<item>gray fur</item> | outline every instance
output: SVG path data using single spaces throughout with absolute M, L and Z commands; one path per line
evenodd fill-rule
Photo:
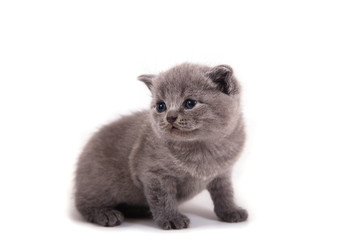
M 209 191 L 214 203 L 214 211 L 223 222 L 239 222 L 247 219 L 247 212 L 234 203 L 231 181 L 231 169 L 241 152 L 245 141 L 245 136 L 240 105 L 240 86 L 234 76 L 231 67 L 222 65 L 213 68 L 205 66 L 185 63 L 157 75 L 140 75 L 139 80 L 144 82 L 152 93 L 151 110 L 136 113 L 122 118 L 104 127 L 94 135 L 84 149 L 79 159 L 76 175 L 76 191 L 75 195 L 76 207 L 86 220 L 105 226 L 114 226 L 120 224 L 125 217 L 151 215 L 156 223 L 163 229 L 181 229 L 189 226 L 190 220 L 178 211 L 178 204 L 193 197 L 205 188 Z M 196 100 L 197 104 L 191 109 L 186 109 L 183 102 L 188 99 Z M 158 102 L 164 102 L 167 107 L 166 111 L 160 113 L 155 109 Z

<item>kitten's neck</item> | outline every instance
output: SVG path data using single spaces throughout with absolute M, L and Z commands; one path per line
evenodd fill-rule
M 167 141 L 166 144 L 170 152 L 175 159 L 175 164 L 181 167 L 195 177 L 203 178 L 203 179 L 211 177 L 229 169 L 235 162 L 243 148 L 245 137 L 244 128 L 241 127 L 236 129 L 233 133 L 221 139 L 202 141 Z

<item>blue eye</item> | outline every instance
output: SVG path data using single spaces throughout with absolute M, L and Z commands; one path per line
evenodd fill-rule
M 192 109 L 197 103 L 197 101 L 195 100 L 187 99 L 185 102 L 185 107 L 188 109 Z
M 159 102 L 161 103 L 157 103 L 156 108 L 156 110 L 160 113 L 166 111 L 166 104 L 163 102 Z

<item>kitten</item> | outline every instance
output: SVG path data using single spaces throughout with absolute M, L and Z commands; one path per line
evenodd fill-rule
M 137 217 L 152 216 L 157 225 L 164 229 L 180 229 L 189 227 L 189 219 L 178 211 L 178 204 L 191 198 L 204 189 L 208 190 L 214 203 L 214 210 L 219 219 L 226 222 L 240 222 L 247 219 L 248 213 L 234 203 L 231 176 L 232 167 L 242 151 L 245 138 L 244 127 L 240 105 L 240 86 L 234 76 L 231 67 L 224 65 L 213 67 L 185 63 L 157 75 L 142 75 L 137 78 L 146 84 L 152 95 L 151 107 L 149 111 L 143 111 L 122 118 L 104 127 L 94 135 L 84 149 L 79 159 L 76 175 L 76 191 L 75 195 L 76 207 L 86 220 L 105 226 L 119 225 L 127 217 Z

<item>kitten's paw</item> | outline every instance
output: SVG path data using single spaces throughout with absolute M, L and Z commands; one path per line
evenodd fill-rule
M 181 229 L 186 228 L 189 226 L 190 222 L 189 218 L 184 215 L 180 214 L 175 215 L 177 216 L 173 216 L 168 218 L 164 218 L 156 220 L 157 225 L 163 229 L 167 230 L 172 229 Z
M 229 211 L 217 211 L 216 213 L 217 215 L 220 219 L 221 220 L 225 222 L 242 222 L 247 220 L 248 216 L 247 210 L 240 208 Z
M 93 219 L 93 222 L 98 224 L 102 226 L 110 227 L 119 225 L 123 222 L 124 218 L 123 214 L 119 211 L 118 210 L 105 208 L 106 209 L 99 209 L 96 211 L 95 212 L 92 221 Z

